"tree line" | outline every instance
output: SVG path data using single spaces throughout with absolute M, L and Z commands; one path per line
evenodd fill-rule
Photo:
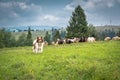
M 2 28 L 4 29 L 0 29 L 0 48 L 8 47 L 12 47 L 23 46 L 31 46 L 32 44 L 32 36 L 30 28 L 28 30 L 28 34 L 26 35 L 27 34 L 23 34 L 20 36 L 19 37 L 17 41 L 15 38 L 11 33 L 11 32 L 6 31 L 6 29 Z

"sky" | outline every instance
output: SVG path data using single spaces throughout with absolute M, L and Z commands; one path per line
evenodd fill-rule
M 93 24 L 94 26 L 109 25 L 120 25 L 120 0 L 0 0 L 0 27 L 23 26 L 36 25 L 52 26 L 67 27 L 69 21 L 71 16 L 72 16 L 72 13 L 77 5 L 80 5 L 84 10 L 85 16 L 86 14 L 86 19 L 88 23 L 89 24 Z

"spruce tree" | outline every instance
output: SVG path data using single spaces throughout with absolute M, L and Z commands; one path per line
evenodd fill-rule
M 28 29 L 27 39 L 26 40 L 26 44 L 27 46 L 31 46 L 32 44 L 32 35 L 30 27 Z
M 6 47 L 5 46 L 4 41 L 5 33 L 5 29 L 0 29 L 0 48 Z
M 95 27 L 91 24 L 89 24 L 88 29 L 88 36 L 97 37 L 97 33 Z
M 56 43 L 57 39 L 60 39 L 60 35 L 59 30 L 56 29 L 56 33 L 54 35 L 54 40 Z
M 25 45 L 26 41 L 26 35 L 24 33 L 20 35 L 17 41 L 17 46 L 25 46 L 26 44 Z
M 59 37 L 60 39 L 60 35 L 59 30 L 55 29 L 52 29 L 52 41 L 55 41 L 56 42 Z
M 77 37 L 87 36 L 88 27 L 87 26 L 86 15 L 85 17 L 84 11 L 79 4 L 75 9 L 73 13 L 72 11 L 72 15 L 69 22 L 69 26 L 68 24 L 66 31 L 67 29 L 67 36 L 68 38 Z
M 48 32 L 47 30 L 45 37 L 44 36 L 44 40 L 48 42 L 48 46 L 49 45 L 51 44 L 51 37 L 49 33 Z
M 0 29 L 0 48 L 7 47 L 12 47 L 16 46 L 16 41 L 14 36 L 12 36 L 11 32 L 9 32 L 3 28 L 4 29 Z

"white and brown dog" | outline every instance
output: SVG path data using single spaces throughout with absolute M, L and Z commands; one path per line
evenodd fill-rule
M 42 37 L 36 37 L 38 38 L 34 40 L 33 43 L 33 52 L 36 53 L 42 53 L 43 51 L 44 41 Z

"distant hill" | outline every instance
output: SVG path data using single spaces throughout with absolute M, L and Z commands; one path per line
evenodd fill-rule
M 18 26 L 16 27 L 11 27 L 7 28 L 8 31 L 13 32 L 20 32 L 27 31 L 29 27 L 30 27 L 32 31 L 41 31 L 48 30 L 52 30 L 52 28 L 61 29 L 63 27 L 53 26 Z M 120 28 L 120 26 L 108 25 L 104 25 L 106 26 L 95 26 L 95 27 L 97 31 L 98 32 L 108 30 L 115 30 L 113 31 L 118 32 Z M 65 29 L 65 28 L 64 27 L 64 29 Z
M 46 33 L 46 31 L 41 31 L 43 30 L 39 31 L 31 31 L 32 35 L 32 38 L 33 40 L 36 39 L 37 36 L 43 36 L 44 37 Z M 18 39 L 20 35 L 25 34 L 27 37 L 28 32 L 26 31 L 22 31 L 24 32 L 12 32 L 12 34 L 16 39 L 17 40 Z M 47 32 L 51 33 L 50 30 Z
M 120 30 L 120 26 L 108 25 L 104 25 L 106 26 L 97 26 L 95 27 L 97 31 L 98 32 L 108 30 L 112 30 L 116 32 L 118 32 Z
M 53 28 L 59 29 L 61 27 L 55 26 L 18 26 L 16 27 L 11 27 L 7 28 L 8 31 L 13 32 L 18 32 L 27 31 L 29 27 L 30 27 L 32 31 L 36 31 L 45 30 L 51 30 Z

